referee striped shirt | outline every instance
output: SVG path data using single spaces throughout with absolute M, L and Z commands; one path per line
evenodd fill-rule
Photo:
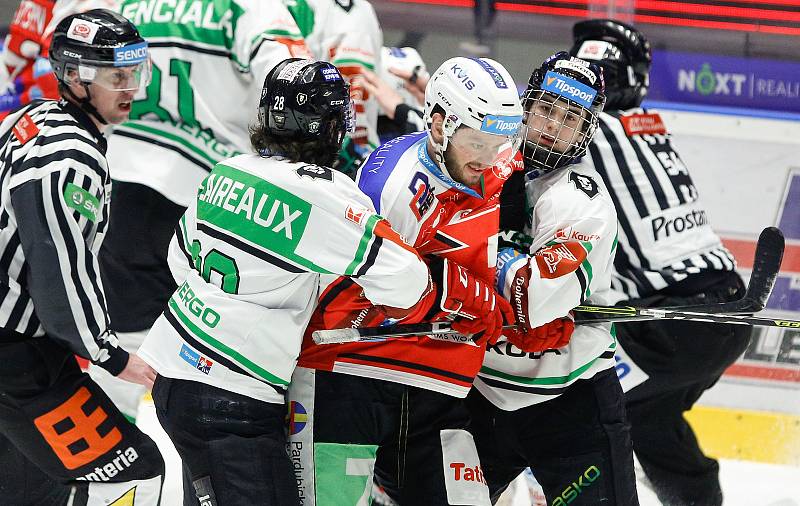
M 106 304 L 98 270 L 97 256 L 108 222 L 108 204 L 111 186 L 105 154 L 106 140 L 91 119 L 78 107 L 65 101 L 36 101 L 7 117 L 0 125 L 0 307 L 0 340 L 46 336 L 117 375 L 127 364 L 127 353 L 117 346 L 117 337 L 109 330 Z
M 691 275 L 711 271 L 730 271 L 735 269 L 735 260 L 711 228 L 708 217 L 685 165 L 671 144 L 670 137 L 659 115 L 639 108 L 600 114 L 600 124 L 589 150 L 589 157 L 611 193 L 618 215 L 619 237 L 612 287 L 632 298 L 645 297 L 684 280 Z

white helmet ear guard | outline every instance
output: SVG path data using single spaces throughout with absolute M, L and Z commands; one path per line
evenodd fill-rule
M 445 61 L 433 74 L 426 88 L 425 98 L 424 119 L 427 125 L 429 138 L 435 149 L 434 157 L 445 173 L 444 154 L 452 138 L 459 127 L 465 126 L 488 134 L 509 137 L 509 142 L 517 145 L 523 112 L 516 86 L 510 74 L 499 62 L 485 58 L 475 58 L 457 57 Z M 435 112 L 444 115 L 443 128 L 443 140 L 439 143 L 433 139 L 431 128 Z

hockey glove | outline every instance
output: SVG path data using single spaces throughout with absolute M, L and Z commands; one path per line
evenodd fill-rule
M 498 294 L 490 284 L 476 277 L 465 268 L 444 258 L 441 286 L 441 296 L 440 307 L 453 321 L 451 327 L 458 332 L 464 334 L 476 334 L 483 332 L 477 342 L 488 342 L 493 345 L 502 333 L 502 327 L 505 319 L 510 322 L 515 321 L 511 306 L 503 297 Z
M 504 335 L 509 342 L 518 348 L 525 352 L 539 352 L 551 349 L 558 349 L 568 344 L 575 327 L 573 316 L 571 312 L 567 317 L 559 318 L 539 327 L 533 328 L 529 328 L 525 326 L 519 325 L 516 330 L 508 330 L 504 331 Z M 525 331 L 520 330 L 523 327 Z

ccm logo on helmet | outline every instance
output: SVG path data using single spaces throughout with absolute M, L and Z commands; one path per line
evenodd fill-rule
M 592 103 L 597 93 L 597 91 L 569 77 L 550 71 L 548 71 L 542 83 L 542 89 L 544 90 L 569 99 L 587 108 L 591 108 Z
M 147 57 L 147 45 L 146 41 L 141 43 L 114 49 L 114 65 L 118 66 L 133 65 L 145 61 Z

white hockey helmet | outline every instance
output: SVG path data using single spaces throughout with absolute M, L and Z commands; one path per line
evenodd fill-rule
M 493 165 L 509 161 L 515 154 L 519 146 L 523 112 L 516 85 L 508 72 L 499 62 L 486 58 L 455 57 L 444 62 L 433 74 L 426 88 L 425 97 L 424 119 L 427 125 L 429 138 L 435 149 L 435 160 L 449 177 L 444 161 L 444 153 L 450 143 L 462 149 L 468 149 L 472 146 L 477 146 L 474 135 L 469 136 L 470 140 L 469 146 L 459 144 L 459 136 L 455 132 L 463 126 L 484 134 L 487 140 L 480 153 L 476 153 L 475 160 L 485 165 Z M 432 119 L 434 112 L 444 115 L 443 129 L 444 137 L 440 144 L 433 139 L 431 129 Z M 503 142 L 498 142 L 497 136 L 504 138 Z
M 422 105 L 418 101 L 405 87 L 405 81 L 389 71 L 390 67 L 410 72 L 415 72 L 420 75 L 427 75 L 427 71 L 426 66 L 419 53 L 416 49 L 409 47 L 383 47 L 381 54 L 381 63 L 379 77 L 401 96 L 404 103 L 416 108 L 418 108 Z

